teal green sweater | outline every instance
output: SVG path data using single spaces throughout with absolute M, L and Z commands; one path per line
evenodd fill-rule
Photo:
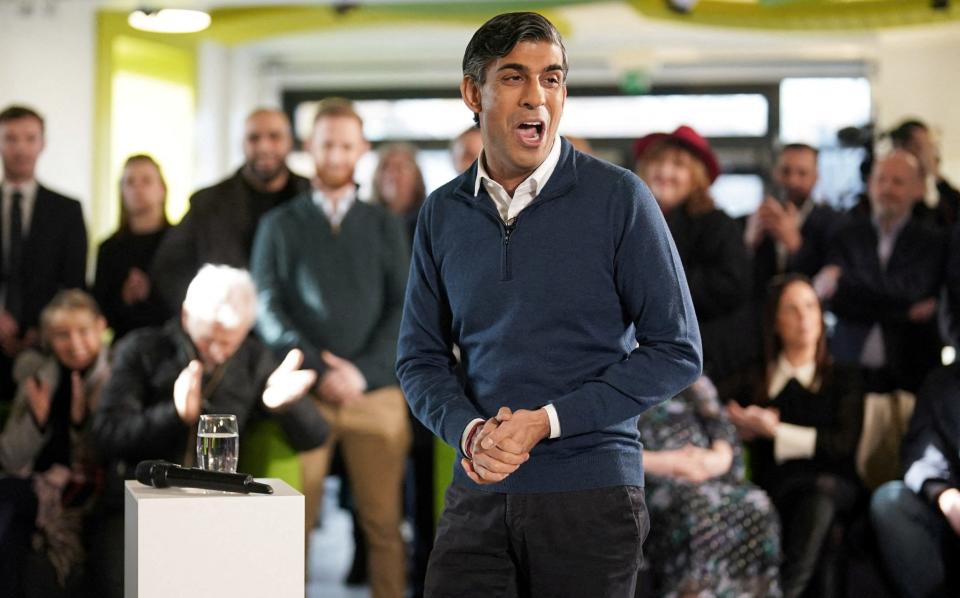
M 354 363 L 364 375 L 370 390 L 396 383 L 394 364 L 409 258 L 409 253 L 401 223 L 382 208 L 357 201 L 347 213 L 338 232 L 334 232 L 324 214 L 309 194 L 304 194 L 267 214 L 261 221 L 255 237 L 251 261 L 251 271 L 258 289 L 258 320 L 255 329 L 279 357 L 294 347 L 305 352 L 305 366 L 322 373 L 325 368 L 319 355 L 323 349 Z

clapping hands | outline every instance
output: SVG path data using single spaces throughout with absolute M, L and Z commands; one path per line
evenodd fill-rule
M 264 405 L 271 410 L 279 409 L 303 396 L 316 382 L 317 376 L 315 370 L 303 370 L 299 369 L 303 363 L 304 355 L 299 349 L 293 349 L 286 356 L 284 360 L 269 377 L 262 398 Z

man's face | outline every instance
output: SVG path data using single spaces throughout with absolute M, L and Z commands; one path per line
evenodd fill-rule
M 365 141 L 360 121 L 349 116 L 326 116 L 315 123 L 310 148 L 315 164 L 317 176 L 323 186 L 330 189 L 338 189 L 353 183 L 356 164 L 369 148 L 369 144 Z
M 26 116 L 5 122 L 0 125 L 0 156 L 2 160 L 5 178 L 12 181 L 19 182 L 26 181 L 34 178 L 36 163 L 44 147 L 44 140 L 42 126 L 40 121 L 30 116 Z
M 286 171 L 285 160 L 292 148 L 292 137 L 287 119 L 282 113 L 265 111 L 254 114 L 246 121 L 243 146 L 245 161 L 251 173 L 259 180 L 265 182 L 272 181 Z
M 494 178 L 509 179 L 527 176 L 545 160 L 555 140 L 567 93 L 562 67 L 563 55 L 559 45 L 543 41 L 522 41 L 517 44 L 508 55 L 497 59 L 487 66 L 485 82 L 479 86 L 472 78 L 465 78 L 461 84 L 461 92 L 468 107 L 479 115 L 486 165 Z
M 874 214 L 881 219 L 896 220 L 905 216 L 910 212 L 916 200 L 923 195 L 923 182 L 916 159 L 911 155 L 902 150 L 893 153 L 876 163 L 870 175 L 868 186 L 869 197 Z
M 809 197 L 817 181 L 817 160 L 814 152 L 804 149 L 796 149 L 794 150 L 786 150 L 781 153 L 773 173 L 775 182 L 783 191 L 784 199 L 798 205 Z
M 239 323 L 234 326 L 226 326 L 219 322 L 209 322 L 191 318 L 185 307 L 183 313 L 183 326 L 197 350 L 200 358 L 206 369 L 211 369 L 224 363 L 232 357 L 246 338 L 252 326 L 252 321 Z
M 453 155 L 454 165 L 458 174 L 467 170 L 478 157 L 482 149 L 483 140 L 479 129 L 472 129 L 467 133 L 465 133 L 462 137 L 455 145 Z

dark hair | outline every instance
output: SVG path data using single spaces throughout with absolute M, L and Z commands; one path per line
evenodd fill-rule
M 0 114 L 0 124 L 24 118 L 33 118 L 40 122 L 41 132 L 43 132 L 45 125 L 43 117 L 36 111 L 28 107 L 20 105 L 11 105 L 4 109 Z
M 485 82 L 486 70 L 490 63 L 509 54 L 518 43 L 526 41 L 532 42 L 543 41 L 558 45 L 563 56 L 562 69 L 565 81 L 568 70 L 566 51 L 560 34 L 550 21 L 538 13 L 526 12 L 515 12 L 497 15 L 486 22 L 475 32 L 465 50 L 462 65 L 463 76 L 471 78 L 480 86 Z M 475 112 L 474 121 L 479 123 L 479 117 Z
M 791 285 L 799 282 L 813 288 L 812 282 L 804 275 L 796 273 L 789 273 L 774 277 L 770 282 L 767 288 L 767 298 L 764 311 L 763 329 L 764 353 L 765 360 L 764 383 L 758 390 L 757 398 L 762 402 L 766 401 L 771 376 L 772 372 L 783 349 L 783 344 L 776 330 L 776 320 L 781 301 L 786 289 Z M 815 356 L 815 371 L 813 385 L 821 388 L 829 376 L 832 360 L 827 348 L 827 337 L 825 325 L 822 321 L 822 303 L 818 300 L 821 310 L 821 334 L 817 344 Z
M 903 121 L 888 133 L 895 148 L 902 148 L 909 143 L 914 132 L 919 129 L 925 130 L 928 129 L 927 125 L 923 122 L 917 119 L 909 119 Z
M 788 151 L 808 151 L 813 153 L 815 160 L 819 155 L 819 150 L 811 145 L 804 143 L 790 143 L 785 145 L 781 148 L 780 153 L 782 154 Z
M 136 154 L 127 158 L 122 169 L 124 171 L 130 166 L 137 163 L 147 163 L 152 165 L 156 169 L 161 183 L 165 190 L 163 205 L 163 216 L 164 228 L 170 225 L 166 215 L 166 193 L 167 185 L 160 165 L 150 156 L 146 154 Z M 131 234 L 130 225 L 130 220 L 123 196 L 123 175 L 121 174 L 119 198 L 120 204 L 120 218 L 118 230 L 118 235 L 126 235 Z

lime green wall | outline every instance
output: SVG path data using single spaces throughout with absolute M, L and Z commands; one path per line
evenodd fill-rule
M 193 36 L 167 36 L 143 33 L 133 29 L 126 23 L 126 13 L 105 11 L 98 14 L 97 25 L 97 52 L 95 106 L 94 191 L 91 214 L 91 239 L 95 245 L 116 228 L 118 211 L 118 187 L 119 169 L 125 156 L 118 156 L 113 141 L 115 137 L 113 95 L 116 78 L 120 73 L 131 73 L 183 86 L 192 91 L 195 98 L 197 49 L 200 38 Z M 183 188 L 193 182 L 190 173 L 172 173 L 167 171 L 168 187 Z M 157 153 L 151 139 L 142 139 L 142 152 Z M 175 212 L 181 211 L 185 197 L 168 197 L 168 205 L 180 206 Z M 175 219 L 181 214 L 172 212 L 171 216 Z M 156 118 L 163 119 L 164 115 L 158 112 Z

